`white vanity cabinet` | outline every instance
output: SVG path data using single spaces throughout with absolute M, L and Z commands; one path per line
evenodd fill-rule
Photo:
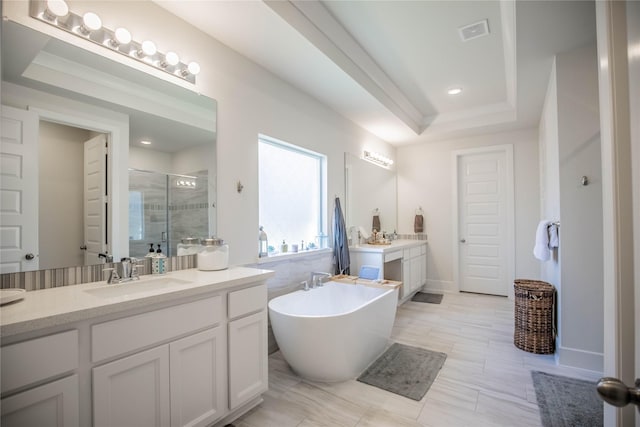
M 231 411 L 239 407 L 267 390 L 268 386 L 268 359 L 264 356 L 268 354 L 267 319 L 267 291 L 266 286 L 259 286 L 229 293 L 229 403 Z
M 403 250 L 403 275 L 402 279 L 404 284 L 400 298 L 405 298 L 419 290 L 426 282 L 426 243 L 415 247 L 409 248 Z
M 265 270 L 234 267 L 220 272 L 181 271 L 171 273 L 175 283 L 156 290 L 153 286 L 135 289 L 136 284 L 110 285 L 88 284 L 28 293 L 21 305 L 5 306 L 0 314 L 2 381 L 2 426 L 114 426 L 224 426 L 262 401 L 261 394 L 267 390 L 267 290 L 265 281 L 275 273 Z M 96 289 L 105 291 L 94 296 Z
M 1 399 L 1 426 L 79 426 L 78 376 L 72 373 L 78 366 L 78 330 L 71 330 L 39 338 L 27 340 L 2 347 L 1 355 L 2 395 L 10 393 L 13 389 L 22 391 Z
M 226 413 L 226 347 L 225 340 L 223 295 L 217 295 L 196 301 L 107 322 L 92 326 L 92 357 L 95 361 L 142 349 L 146 346 L 170 340 L 169 342 L 93 368 L 93 417 L 95 427 L 131 425 L 177 426 L 207 426 Z M 185 334 L 191 334 L 181 338 L 175 338 Z
M 427 242 L 416 240 L 393 241 L 391 245 L 361 245 L 354 247 L 350 247 L 351 273 L 356 276 L 363 265 L 370 265 L 380 268 L 381 278 L 402 282 L 399 297 L 399 303 L 406 301 L 426 283 L 427 273 L 427 262 L 426 258 L 427 248 Z
M 226 406 L 225 398 L 223 328 L 216 327 L 170 343 L 111 362 L 93 369 L 94 426 L 150 425 L 155 426 L 205 426 L 210 424 L 224 413 Z

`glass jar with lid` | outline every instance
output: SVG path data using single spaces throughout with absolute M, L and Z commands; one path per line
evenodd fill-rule
M 194 255 L 198 253 L 201 247 L 200 239 L 191 237 L 181 239 L 181 243 L 178 243 L 177 248 L 177 256 L 190 255 Z
M 228 268 L 229 250 L 229 245 L 224 243 L 222 239 L 214 237 L 210 238 L 200 240 L 201 247 L 197 255 L 197 269 L 208 271 L 215 270 L 222 270 Z

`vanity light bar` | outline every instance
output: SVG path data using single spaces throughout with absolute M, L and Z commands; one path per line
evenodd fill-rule
M 375 164 L 382 167 L 389 168 L 394 162 L 393 160 L 381 154 L 365 150 L 364 149 L 362 158 L 365 160 Z
M 149 40 L 138 42 L 132 39 L 131 34 L 127 29 L 121 27 L 114 30 L 104 27 L 99 16 L 92 12 L 88 12 L 81 16 L 71 11 L 64 0 L 30 0 L 30 16 L 41 21 L 116 52 L 129 57 L 194 84 L 196 80 L 196 75 L 201 71 L 198 62 L 183 63 L 175 52 L 168 52 L 164 54 L 158 51 L 154 43 Z

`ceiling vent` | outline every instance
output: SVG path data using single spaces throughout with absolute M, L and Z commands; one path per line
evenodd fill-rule
M 481 21 L 461 27 L 458 30 L 461 38 L 464 42 L 484 36 L 489 34 L 488 20 L 485 19 Z

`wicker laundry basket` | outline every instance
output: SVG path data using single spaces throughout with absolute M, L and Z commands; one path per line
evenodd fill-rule
M 556 334 L 555 321 L 555 287 L 549 283 L 535 280 L 518 279 L 514 281 L 515 301 L 515 313 L 514 342 L 515 346 L 525 351 L 538 354 L 551 354 L 555 352 L 555 338 Z

